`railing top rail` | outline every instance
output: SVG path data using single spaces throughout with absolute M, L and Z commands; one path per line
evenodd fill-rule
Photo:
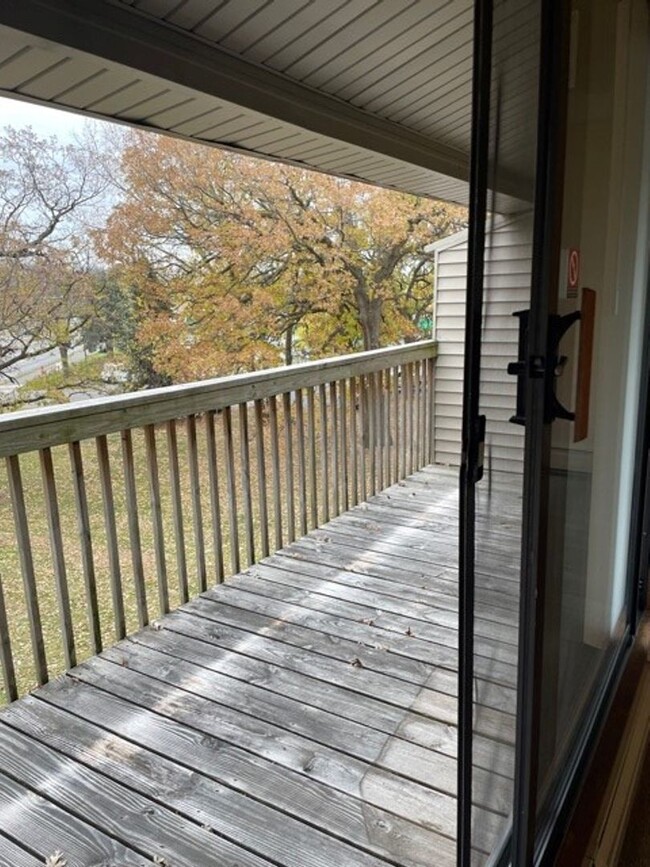
M 75 403 L 9 413 L 0 417 L 0 457 L 4 457 L 151 424 L 260 399 L 349 377 L 373 372 L 397 365 L 435 357 L 438 345 L 432 339 L 413 343 L 298 364 L 186 384 L 86 400 Z

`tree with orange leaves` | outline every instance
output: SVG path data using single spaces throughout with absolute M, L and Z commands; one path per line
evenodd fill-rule
M 156 367 L 174 382 L 265 367 L 296 359 L 364 349 L 423 337 L 422 321 L 432 308 L 432 256 L 424 251 L 429 242 L 459 229 L 467 219 L 463 209 L 326 175 L 134 131 L 127 136 L 121 163 L 122 197 L 97 242 L 98 252 L 136 292 L 140 309 L 137 339 Z

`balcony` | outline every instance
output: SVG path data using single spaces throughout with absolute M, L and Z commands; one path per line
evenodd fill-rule
M 455 855 L 457 636 L 457 470 L 433 464 L 433 393 L 436 345 L 431 341 L 200 383 L 0 417 L 0 456 L 6 460 L 9 486 L 3 514 L 5 554 L 0 586 L 0 656 L 7 705 L 0 713 L 0 865 L 234 865 L 452 867 Z M 481 537 L 495 561 L 478 601 L 475 803 L 479 847 L 490 852 L 509 808 L 514 720 L 518 529 L 511 519 L 513 495 L 495 472 L 483 505 L 492 516 Z

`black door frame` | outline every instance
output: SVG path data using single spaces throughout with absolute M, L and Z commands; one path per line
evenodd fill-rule
M 548 494 L 548 478 L 544 471 L 550 451 L 550 425 L 546 421 L 547 382 L 554 374 L 548 352 L 548 327 L 553 291 L 560 268 L 560 225 L 563 191 L 570 4 L 553 0 L 542 0 L 540 40 L 537 141 L 530 313 L 528 322 L 527 371 L 525 383 L 526 424 L 524 454 L 524 476 L 518 662 L 513 830 L 510 857 L 514 865 L 532 865 L 535 851 L 538 771 L 538 749 L 542 700 L 542 676 L 545 611 L 548 597 L 545 576 Z
M 492 52 L 493 0 L 474 0 L 474 47 L 469 222 L 463 394 L 462 444 L 459 486 L 459 614 L 458 749 L 457 778 L 458 807 L 457 820 L 457 867 L 470 867 L 472 848 L 472 778 L 473 732 L 475 519 L 475 486 L 477 481 L 481 434 L 479 416 L 481 365 L 481 334 L 489 161 L 489 143 Z
M 525 625 L 519 633 L 514 811 L 512 830 L 491 863 L 519 867 L 549 864 L 561 840 L 576 795 L 624 667 L 646 591 L 645 576 L 640 580 L 641 544 L 650 513 L 646 478 L 650 479 L 650 370 L 650 294 L 646 301 L 646 340 L 642 370 L 642 386 L 635 458 L 636 473 L 633 492 L 628 581 L 629 626 L 622 639 L 603 662 L 599 678 L 600 687 L 584 711 L 562 778 L 549 798 L 544 822 L 537 829 L 537 749 L 540 727 L 541 675 L 546 589 L 544 581 L 547 487 L 544 468 L 550 445 L 550 426 L 545 421 L 546 380 L 553 372 L 545 369 L 551 290 L 559 272 L 566 109 L 570 3 L 540 0 L 541 31 L 539 91 L 532 273 L 526 387 L 527 422 L 525 440 L 523 521 L 519 623 Z M 475 0 L 470 212 L 465 333 L 462 451 L 460 474 L 458 831 L 458 867 L 470 867 L 471 847 L 474 640 L 475 490 L 482 433 L 479 415 L 481 348 L 480 344 L 489 167 L 489 144 L 493 0 Z
M 524 503 L 528 504 L 523 517 L 523 538 L 530 538 L 531 545 L 522 545 L 520 622 L 533 627 L 522 631 L 525 639 L 519 643 L 517 715 L 517 748 L 513 832 L 506 837 L 498 863 L 507 862 L 512 852 L 516 866 L 532 863 L 536 782 L 536 736 L 539 702 L 539 651 L 543 626 L 541 603 L 544 588 L 539 588 L 540 532 L 543 514 L 540 490 L 547 432 L 544 422 L 545 372 L 533 368 L 546 355 L 549 281 L 558 273 L 559 246 L 556 242 L 558 191 L 558 168 L 557 149 L 563 139 L 558 130 L 558 119 L 564 116 L 557 102 L 566 64 L 557 65 L 558 36 L 564 37 L 559 25 L 565 16 L 557 13 L 566 5 L 555 0 L 541 0 L 542 21 L 540 67 L 549 70 L 549 75 L 540 75 L 537 164 L 536 169 L 532 291 L 540 300 L 529 323 L 529 353 L 531 364 L 526 381 L 527 416 L 524 473 Z M 465 338 L 462 449 L 460 476 L 459 641 L 458 867 L 470 867 L 472 834 L 471 821 L 472 783 L 474 639 L 475 489 L 482 432 L 479 415 L 481 363 L 481 328 L 489 166 L 489 146 L 493 11 L 493 0 L 475 0 L 471 167 Z

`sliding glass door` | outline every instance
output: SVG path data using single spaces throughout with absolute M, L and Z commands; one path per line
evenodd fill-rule
M 532 305 L 548 306 L 544 416 L 540 429 L 528 433 L 544 443 L 539 489 L 543 494 L 538 528 L 529 528 L 539 544 L 535 588 L 543 591 L 543 608 L 538 608 L 538 657 L 532 668 L 540 682 L 535 711 L 536 819 L 531 825 L 529 848 L 552 832 L 571 770 L 579 756 L 630 625 L 630 535 L 643 349 L 647 277 L 648 146 L 646 116 L 648 65 L 648 7 L 642 0 L 573 0 L 566 25 L 567 63 L 559 100 L 565 104 L 564 120 L 557 128 L 556 154 L 563 154 L 563 170 L 559 171 L 548 255 L 555 264 L 548 285 L 539 288 L 549 299 Z M 528 493 L 533 509 L 536 491 Z
M 524 427 L 510 421 L 517 413 L 518 379 L 508 373 L 508 364 L 517 360 L 519 341 L 518 311 L 530 308 L 533 276 L 533 233 L 536 186 L 537 114 L 540 65 L 541 3 L 523 0 L 504 3 L 477 3 L 476 19 L 473 163 L 469 243 L 465 373 L 463 461 L 461 472 L 461 695 L 459 789 L 461 796 L 459 863 L 463 867 L 496 864 L 510 837 L 513 823 L 519 640 L 520 568 L 524 497 Z
M 460 864 L 531 864 L 554 838 L 571 783 L 629 635 L 634 536 L 631 532 L 643 353 L 648 339 L 643 327 L 646 302 L 649 180 L 648 175 L 648 8 L 644 0 L 575 0 L 571 2 L 477 2 L 472 199 L 469 257 L 462 483 L 461 634 Z

